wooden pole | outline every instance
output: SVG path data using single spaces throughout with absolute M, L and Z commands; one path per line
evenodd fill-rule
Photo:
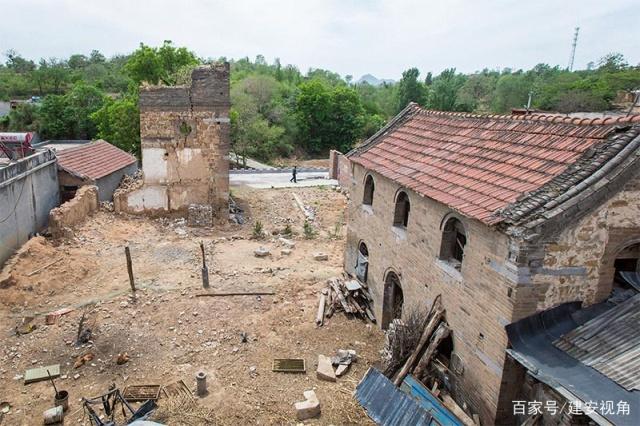
M 433 303 L 428 317 L 429 319 L 421 337 L 414 351 L 407 360 L 399 372 L 394 381 L 395 386 L 400 386 L 406 375 L 412 370 L 414 365 L 433 332 L 440 321 L 444 313 L 444 310 L 441 303 L 441 297 L 439 294 L 435 299 Z
M 203 264 L 201 271 L 202 278 L 203 288 L 209 288 L 209 277 L 208 268 L 206 264 L 206 258 L 205 253 L 204 244 L 201 240 L 200 245 L 200 246 L 202 254 L 202 266 Z
M 129 245 L 125 246 L 125 252 L 127 264 L 127 268 L 129 277 L 130 285 L 133 293 L 135 294 L 136 290 L 135 285 L 133 272 L 132 265 L 130 250 Z

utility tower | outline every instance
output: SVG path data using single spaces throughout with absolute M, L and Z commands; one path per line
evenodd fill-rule
M 571 53 L 569 61 L 568 70 L 571 71 L 573 70 L 575 55 L 579 31 L 580 27 L 576 27 L 573 39 Z

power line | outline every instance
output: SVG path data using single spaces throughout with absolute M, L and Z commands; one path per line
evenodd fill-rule
M 571 53 L 569 61 L 568 70 L 571 71 L 573 70 L 575 55 L 578 37 L 580 27 L 576 27 L 573 39 Z

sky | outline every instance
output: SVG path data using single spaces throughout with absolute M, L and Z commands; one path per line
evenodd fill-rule
M 157 47 L 165 40 L 172 40 L 176 46 L 187 46 L 202 58 L 238 58 L 263 54 L 269 62 L 278 57 L 283 64 L 296 64 L 303 72 L 311 68 L 321 68 L 358 78 L 366 72 L 382 78 L 399 79 L 403 70 L 416 66 L 424 75 L 428 70 L 437 74 L 449 66 L 466 73 L 484 69 L 528 69 L 540 62 L 567 67 L 575 27 L 580 26 L 574 69 L 581 69 L 610 52 L 621 52 L 630 64 L 640 64 L 640 8 L 637 0 L 518 0 L 278 0 L 98 0 L 0 0 L 0 55 L 12 48 L 29 59 L 64 57 L 97 49 L 107 56 L 130 53 L 141 43 Z

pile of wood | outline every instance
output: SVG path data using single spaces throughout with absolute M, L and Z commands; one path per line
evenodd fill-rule
M 324 318 L 330 318 L 336 311 L 342 311 L 346 314 L 376 323 L 376 319 L 370 306 L 373 299 L 369 293 L 366 285 L 358 280 L 346 278 L 333 278 L 329 279 L 327 288 L 321 292 L 316 320 L 317 325 L 321 326 L 324 322 Z
M 410 371 L 419 381 L 424 376 L 427 368 L 434 356 L 438 345 L 449 335 L 451 331 L 444 319 L 445 310 L 442 305 L 440 294 L 435 299 L 429 313 L 420 339 L 415 349 L 406 361 L 394 379 L 395 386 L 399 386 Z

